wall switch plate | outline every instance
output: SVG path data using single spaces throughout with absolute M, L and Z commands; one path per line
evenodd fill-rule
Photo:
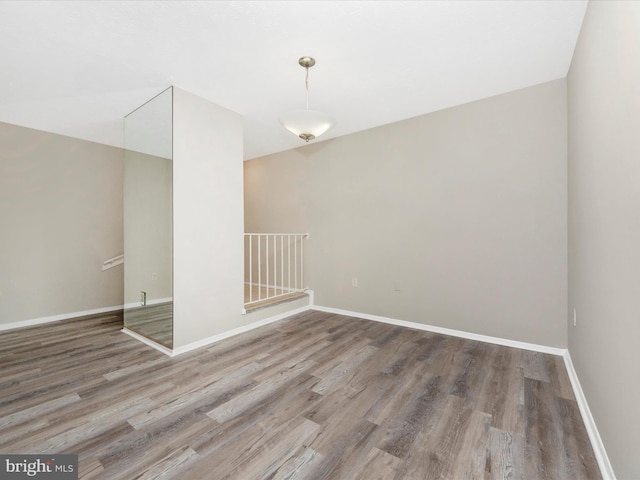
M 357 277 L 352 277 L 351 286 L 354 287 L 358 287 L 358 281 Z
M 153 281 L 157 280 L 157 273 L 155 272 L 153 272 L 151 276 L 151 280 Z
M 573 308 L 573 326 L 576 327 L 577 325 L 577 315 L 576 308 Z

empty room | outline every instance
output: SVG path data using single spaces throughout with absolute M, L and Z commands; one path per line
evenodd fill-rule
M 398 479 L 640 480 L 640 375 L 640 276 L 640 2 L 620 0 L 434 0 L 414 1 L 0 1 L 0 478 L 90 479 Z

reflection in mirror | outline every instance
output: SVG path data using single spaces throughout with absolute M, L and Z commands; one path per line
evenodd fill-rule
M 172 195 L 172 88 L 169 88 L 125 117 L 124 227 L 124 298 L 125 302 L 124 327 L 169 348 L 173 346 L 173 296 Z

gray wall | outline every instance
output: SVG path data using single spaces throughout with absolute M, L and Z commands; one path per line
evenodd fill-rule
M 589 405 L 618 479 L 640 479 L 640 411 L 637 406 L 640 395 L 640 274 L 640 2 L 591 1 L 588 7 L 568 78 L 569 168 L 569 350 Z M 572 326 L 572 307 L 577 310 L 577 327 Z
M 566 347 L 567 275 L 566 202 L 566 83 L 563 79 L 374 129 L 245 162 L 245 228 L 247 232 L 309 232 L 306 272 L 317 305 L 350 310 L 556 347 Z M 351 287 L 351 277 L 358 277 L 358 288 Z
M 122 180 L 123 168 L 123 151 L 116 148 L 7 124 L 0 124 L 0 323 L 9 323 L 121 305 L 123 301 L 122 265 L 102 272 L 102 262 L 123 252 Z

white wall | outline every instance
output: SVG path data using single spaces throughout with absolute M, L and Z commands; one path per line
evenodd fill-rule
M 102 262 L 123 252 L 123 230 L 122 197 L 123 153 L 120 149 L 0 122 L 0 323 L 11 323 L 123 305 L 123 274 L 121 265 L 106 271 L 101 270 Z
M 242 124 L 240 116 L 193 95 L 174 87 L 174 177 L 174 349 L 238 327 L 242 318 L 240 314 L 243 305 L 243 187 Z
M 640 411 L 637 406 L 640 395 L 640 274 L 640 2 L 590 1 L 568 77 L 569 162 L 569 349 L 592 413 L 618 478 L 629 480 L 640 478 Z M 572 326 L 572 307 L 577 310 L 577 327 Z
M 556 347 L 566 347 L 567 276 L 566 203 L 566 85 L 563 79 L 370 130 L 245 162 L 245 222 L 247 231 L 309 231 L 306 272 L 310 288 L 314 289 L 316 304 Z M 358 288 L 351 287 L 351 277 L 358 277 Z

